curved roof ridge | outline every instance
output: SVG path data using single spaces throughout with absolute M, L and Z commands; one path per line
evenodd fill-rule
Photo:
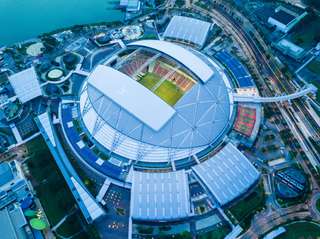
M 205 62 L 198 56 L 191 51 L 181 46 L 167 41 L 159 40 L 142 40 L 127 44 L 130 46 L 139 46 L 154 49 L 168 55 L 176 60 L 182 64 L 186 67 L 198 77 L 204 84 L 214 75 L 214 70 Z

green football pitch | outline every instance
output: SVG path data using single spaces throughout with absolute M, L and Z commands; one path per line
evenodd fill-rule
M 151 73 L 147 73 L 141 77 L 138 81 L 138 82 L 150 90 L 152 90 L 155 85 L 159 82 L 161 78 L 157 74 Z
M 156 84 L 162 79 L 157 74 L 151 73 L 147 73 L 139 79 L 138 82 L 150 90 L 153 90 L 153 93 L 160 97 L 160 98 L 168 104 L 172 106 L 174 106 L 181 97 L 183 96 L 184 92 L 178 87 L 175 84 L 168 80 L 163 81 L 159 86 L 155 88 Z
M 183 91 L 180 89 L 173 83 L 167 80 L 165 80 L 155 91 L 154 93 L 157 95 L 167 103 L 172 106 L 174 106 L 177 102 L 183 95 Z

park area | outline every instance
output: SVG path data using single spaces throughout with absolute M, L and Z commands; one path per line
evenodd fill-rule
M 214 229 L 210 231 L 200 235 L 196 238 L 201 239 L 222 239 L 226 237 L 231 231 L 231 230 L 230 226 L 226 225 L 222 225 L 222 226 L 217 227 Z
M 320 75 L 320 59 L 315 59 L 311 61 L 307 66 L 308 70 L 309 70 L 315 74 Z
M 319 212 L 320 212 L 320 200 L 319 198 L 316 202 L 316 207 Z
M 251 220 L 254 214 L 258 211 L 262 210 L 265 204 L 265 195 L 263 186 L 262 181 L 255 189 L 254 191 L 250 193 L 247 197 L 243 198 L 241 201 L 234 205 L 229 208 L 229 211 L 237 221 L 239 221 L 240 225 L 244 228 L 248 228 L 250 225 Z
M 309 16 L 298 25 L 296 30 L 291 34 L 289 36 L 290 40 L 297 45 L 305 49 L 309 49 L 319 42 L 320 38 L 320 23 L 319 25 L 320 17 L 318 16 Z
M 316 93 L 316 99 L 320 104 L 320 58 L 319 56 L 315 56 L 315 57 L 306 63 L 305 67 L 302 68 L 299 72 L 299 78 L 301 78 L 305 81 L 312 84 L 318 88 L 318 90 Z
M 79 210 L 75 208 L 76 203 L 64 179 L 42 137 L 38 137 L 25 144 L 29 153 L 29 158 L 27 161 L 27 165 L 29 169 L 31 177 L 30 179 L 43 208 L 51 226 L 52 227 L 56 225 L 62 219 L 67 215 L 69 215 L 66 220 L 56 231 L 57 234 L 65 237 L 69 237 L 76 234 L 78 239 L 84 239 L 88 238 L 82 225 L 82 216 Z
M 154 73 L 147 73 L 141 77 L 138 81 L 141 84 L 158 96 L 164 101 L 171 106 L 174 106 L 183 95 L 184 93 L 181 89 L 172 82 L 169 80 L 165 80 L 158 85 L 161 79 L 161 77 Z
M 316 95 L 316 99 L 319 103 L 320 101 L 320 68 L 320 59 L 316 59 L 318 58 L 314 59 L 307 65 L 307 69 L 311 72 L 317 76 L 311 78 L 310 80 L 310 84 L 311 83 L 318 88 L 318 90 Z
M 316 223 L 312 222 L 305 221 L 301 221 L 299 222 L 295 222 L 285 225 L 284 227 L 286 230 L 286 232 L 275 238 L 278 239 L 316 239 L 320 238 L 320 225 Z

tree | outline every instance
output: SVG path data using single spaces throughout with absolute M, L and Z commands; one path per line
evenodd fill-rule
M 45 48 L 45 52 L 48 53 L 52 52 L 59 44 L 59 41 L 55 38 L 51 36 L 44 36 L 42 39 L 43 44 Z
M 304 3 L 309 6 L 312 7 L 319 9 L 320 9 L 320 1 L 318 0 L 303 0 Z
M 79 58 L 76 54 L 72 53 L 68 53 L 63 56 L 63 61 L 66 66 L 67 69 L 70 70 L 74 69 L 75 65 L 79 62 Z
M 192 238 L 192 234 L 190 232 L 186 231 L 183 232 L 179 233 L 181 234 L 174 235 L 176 236 L 173 238 L 180 239 L 191 239 Z

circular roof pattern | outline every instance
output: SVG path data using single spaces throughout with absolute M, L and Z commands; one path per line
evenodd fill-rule
M 192 89 L 183 96 L 174 107 L 176 113 L 159 131 L 155 131 L 136 118 L 136 117 L 125 110 L 115 102 L 114 102 L 97 89 L 89 84 L 87 90 L 88 96 L 93 107 L 99 116 L 107 123 L 122 134 L 134 139 L 145 143 L 164 147 L 183 148 L 190 148 L 202 146 L 209 144 L 217 137 L 219 136 L 228 123 L 230 110 L 229 104 L 229 100 L 226 87 L 223 81 L 218 77 L 214 77 L 204 85 L 198 83 L 192 87 Z M 157 109 L 150 109 L 150 114 L 157 114 Z
M 176 112 L 172 117 L 160 130 L 156 131 L 149 127 L 102 92 L 87 81 L 84 86 L 80 96 L 80 109 L 84 123 L 94 137 L 101 143 L 105 145 L 99 138 L 112 136 L 102 136 L 103 127 L 107 125 L 109 132 L 111 128 L 114 139 L 117 138 L 117 144 L 121 144 L 124 141 L 130 140 L 135 143 L 140 142 L 149 146 L 153 146 L 163 148 L 181 150 L 189 150 L 194 149 L 198 151 L 211 144 L 212 144 L 224 134 L 226 128 L 228 128 L 232 109 L 231 105 L 231 99 L 226 82 L 226 77 L 223 71 L 209 59 L 203 59 L 204 55 L 200 56 L 184 48 L 182 51 L 187 51 L 195 56 L 200 64 L 205 64 L 211 68 L 214 73 L 206 82 L 201 82 L 200 76 L 190 90 L 185 93 L 173 107 Z M 188 71 L 193 69 L 187 69 L 184 63 L 184 59 L 173 59 Z M 162 52 L 158 49 L 153 49 L 164 57 L 170 57 L 164 50 Z M 157 114 L 157 109 L 150 109 L 150 114 Z M 181 47 L 174 44 L 170 43 L 174 47 L 181 51 Z M 105 147 L 109 149 L 114 142 Z M 108 85 L 108 77 L 106 76 L 105 81 Z M 133 143 L 126 145 L 132 147 Z M 136 46 L 138 49 L 143 47 Z M 118 134 L 116 137 L 113 134 Z M 99 137 L 94 136 L 99 135 Z

